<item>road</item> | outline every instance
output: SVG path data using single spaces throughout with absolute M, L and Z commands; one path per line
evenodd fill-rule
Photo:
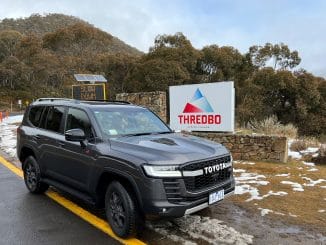
M 1 244 L 34 244 L 32 245 L 44 244 L 120 244 L 104 233 L 92 226 L 61 206 L 56 203 L 45 195 L 34 195 L 29 193 L 24 185 L 23 180 L 1 164 L 0 165 L 0 221 L 0 230 Z

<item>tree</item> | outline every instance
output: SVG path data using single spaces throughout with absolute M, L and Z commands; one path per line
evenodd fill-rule
M 291 69 L 295 67 L 300 64 L 301 60 L 297 51 L 293 51 L 291 52 L 287 45 L 283 44 L 284 43 L 276 44 L 266 43 L 265 46 L 253 46 L 249 48 L 249 54 L 251 58 L 253 63 L 260 68 L 266 66 L 267 63 L 271 63 L 274 69 Z
M 144 55 L 144 60 L 157 59 L 161 59 L 167 62 L 173 61 L 178 63 L 182 66 L 187 70 L 189 74 L 194 74 L 196 70 L 198 60 L 200 53 L 192 46 L 191 42 L 181 33 L 179 32 L 174 35 L 158 35 L 155 39 L 154 46 L 150 48 L 148 55 Z
M 199 68 L 203 76 L 202 81 L 208 82 L 217 81 L 230 80 L 234 80 L 243 62 L 243 57 L 236 48 L 226 46 L 222 47 L 219 47 L 216 45 L 205 46 L 201 51 L 201 57 L 199 60 Z
M 21 40 L 22 36 L 19 32 L 15 31 L 8 30 L 6 31 L 1 31 L 0 34 L 0 63 L 6 57 L 11 56 L 15 56 L 17 47 Z

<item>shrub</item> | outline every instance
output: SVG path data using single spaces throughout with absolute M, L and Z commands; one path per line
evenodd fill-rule
M 313 158 L 312 161 L 318 164 L 321 164 L 326 165 L 326 145 L 324 144 L 322 145 L 321 145 L 318 151 L 318 156 Z
M 306 141 L 304 140 L 297 140 L 295 141 L 291 144 L 290 149 L 291 151 L 295 151 L 297 152 L 307 149 L 308 145 Z
M 254 120 L 250 122 L 247 124 L 247 128 L 249 128 L 254 131 L 253 132 L 262 134 L 271 135 L 285 136 L 291 138 L 296 138 L 297 136 L 297 128 L 292 124 L 288 124 L 284 125 L 282 124 L 278 121 L 276 116 L 271 116 L 261 121 Z

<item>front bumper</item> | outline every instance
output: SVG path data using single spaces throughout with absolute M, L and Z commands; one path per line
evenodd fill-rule
M 199 192 L 188 192 L 185 187 L 181 185 L 181 193 L 182 199 L 176 202 L 168 200 L 164 187 L 163 180 L 159 179 L 149 179 L 144 189 L 142 200 L 143 200 L 143 211 L 147 219 L 174 218 L 181 217 L 186 214 L 190 214 L 196 212 L 209 206 L 208 202 L 209 194 L 219 190 L 224 189 L 225 197 L 232 195 L 234 191 L 235 187 L 235 181 L 232 175 L 229 179 L 216 185 L 206 189 Z M 180 178 L 180 183 L 184 182 Z M 214 205 L 218 203 L 214 203 Z

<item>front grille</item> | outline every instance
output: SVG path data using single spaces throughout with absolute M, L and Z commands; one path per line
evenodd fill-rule
M 206 167 L 219 164 L 222 163 L 226 163 L 231 161 L 231 156 L 227 155 L 229 156 L 226 156 L 209 160 L 200 162 L 192 163 L 187 164 L 181 167 L 181 170 L 184 171 L 192 171 L 205 168 Z
M 210 175 L 204 175 L 193 177 L 185 177 L 184 180 L 187 190 L 192 191 L 200 190 L 202 189 L 211 187 L 220 183 L 230 178 L 231 174 L 231 168 L 227 168 Z
M 195 191 L 200 190 L 211 187 L 220 183 L 230 178 L 232 170 L 232 166 L 218 171 L 211 174 L 203 175 L 192 177 L 184 177 L 185 186 L 188 191 Z M 203 169 L 206 167 L 216 165 L 222 163 L 226 163 L 231 161 L 231 157 L 230 156 L 226 156 L 218 158 L 201 162 L 194 163 L 186 165 L 180 168 L 184 171 L 192 171 L 196 170 Z

